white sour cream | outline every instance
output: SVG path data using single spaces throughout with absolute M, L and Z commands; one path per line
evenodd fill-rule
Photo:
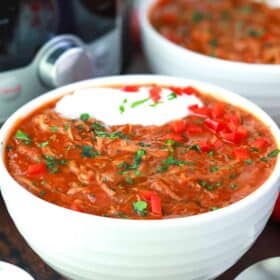
M 138 92 L 126 92 L 120 89 L 108 88 L 97 88 L 77 90 L 73 94 L 65 96 L 57 102 L 55 110 L 64 117 L 70 119 L 78 119 L 82 113 L 87 113 L 92 117 L 103 122 L 108 125 L 121 125 L 128 124 L 137 125 L 137 124 L 146 126 L 153 125 L 162 125 L 173 120 L 182 118 L 192 114 L 188 109 L 188 106 L 196 104 L 200 107 L 204 104 L 194 95 L 188 95 L 176 96 L 176 98 L 172 98 L 172 91 L 164 88 L 161 92 L 161 102 L 155 106 L 153 100 L 149 98 L 149 87 L 143 85 Z M 142 103 L 145 99 L 149 99 Z

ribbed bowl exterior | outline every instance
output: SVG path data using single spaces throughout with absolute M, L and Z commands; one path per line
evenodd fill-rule
M 184 223 L 166 225 L 154 224 L 143 226 L 134 221 L 129 224 L 115 221 L 111 224 L 107 219 L 96 217 L 91 219 L 89 215 L 83 215 L 55 206 L 34 198 L 23 189 L 18 189 L 16 195 L 13 188 L 7 187 L 2 188 L 3 195 L 10 214 L 15 222 L 18 229 L 35 252 L 48 264 L 63 275 L 74 280 L 165 280 L 203 280 L 215 278 L 235 263 L 251 246 L 263 229 L 271 213 L 278 191 L 278 186 L 276 185 L 249 208 L 245 207 L 216 219 L 193 224 L 186 219 Z M 15 197 L 20 198 L 20 208 L 19 201 Z

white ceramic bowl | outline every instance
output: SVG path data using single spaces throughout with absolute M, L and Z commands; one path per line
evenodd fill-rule
M 255 192 L 235 204 L 219 210 L 195 216 L 162 220 L 153 220 L 145 221 L 106 218 L 77 212 L 54 205 L 38 198 L 21 187 L 8 173 L 3 160 L 4 146 L 11 130 L 19 119 L 48 101 L 77 89 L 102 85 L 156 83 L 181 86 L 192 85 L 215 96 L 252 112 L 268 126 L 280 147 L 280 131 L 270 117 L 255 105 L 243 98 L 229 91 L 202 83 L 183 79 L 164 76 L 151 76 L 118 76 L 85 81 L 57 89 L 33 100 L 14 113 L 6 122 L 0 132 L 1 149 L 0 172 L 0 182 L 2 194 L 10 214 L 20 232 L 36 253 L 53 268 L 70 279 L 89 280 L 198 280 L 213 279 L 230 267 L 250 248 L 263 229 L 272 211 L 279 190 L 280 162 L 279 158 L 275 168 L 269 179 Z
M 156 31 L 150 23 L 148 16 L 151 5 L 157 0 L 143 0 L 140 4 L 140 21 L 142 33 L 143 44 L 146 55 L 153 72 L 160 74 L 186 77 L 216 84 L 236 92 L 250 99 L 265 109 L 275 120 L 280 121 L 280 65 L 248 64 L 250 63 L 234 62 L 215 58 L 197 53 L 175 44 L 164 38 L 161 34 Z

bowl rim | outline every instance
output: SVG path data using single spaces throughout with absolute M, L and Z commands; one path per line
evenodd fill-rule
M 280 72 L 280 64 L 272 64 L 250 63 L 238 61 L 233 61 L 210 56 L 197 52 L 191 50 L 174 43 L 167 39 L 163 36 L 154 28 L 149 19 L 149 13 L 152 7 L 158 0 L 144 0 L 140 2 L 140 25 L 142 30 L 142 34 L 148 31 L 152 36 L 162 44 L 167 47 L 172 49 L 178 56 L 187 58 L 189 54 L 190 55 L 207 63 L 212 63 L 218 64 L 222 67 L 228 67 L 242 69 L 245 71 L 250 71 L 253 73 L 262 72 L 266 71 L 276 73 Z
M 75 83 L 52 90 L 30 101 L 21 107 L 9 117 L 0 130 L 0 175 L 1 173 L 0 182 L 4 201 L 6 201 L 4 191 L 7 185 L 15 191 L 21 192 L 25 197 L 45 206 L 54 211 L 59 211 L 64 215 L 75 216 L 76 218 L 99 222 L 110 225 L 128 228 L 131 226 L 139 228 L 146 227 L 152 228 L 179 227 L 187 225 L 195 225 L 209 221 L 213 221 L 229 215 L 251 206 L 270 190 L 276 184 L 280 182 L 280 155 L 278 155 L 276 164 L 269 178 L 259 187 L 253 192 L 242 199 L 232 204 L 220 209 L 192 216 L 174 218 L 157 220 L 143 220 L 123 219 L 99 216 L 91 214 L 78 212 L 46 201 L 34 195 L 19 184 L 9 173 L 5 165 L 4 157 L 6 141 L 15 125 L 24 116 L 33 112 L 43 105 L 78 89 L 87 88 L 92 88 L 100 86 L 104 86 L 128 84 L 143 84 L 155 83 L 163 85 L 191 85 L 198 88 L 203 92 L 213 96 L 224 101 L 233 104 L 250 112 L 267 126 L 270 130 L 279 148 L 280 148 L 280 131 L 277 125 L 271 118 L 271 117 L 256 105 L 247 99 L 237 94 L 223 88 L 207 83 L 189 79 L 160 75 L 120 75 L 118 76 L 112 76 L 87 80 Z

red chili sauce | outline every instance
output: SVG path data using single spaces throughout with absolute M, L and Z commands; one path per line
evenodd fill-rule
M 273 64 L 280 64 L 280 8 L 273 8 L 264 3 L 250 0 L 205 0 L 201 1 L 191 0 L 158 0 L 152 8 L 150 12 L 150 19 L 151 23 L 159 33 L 169 40 L 181 46 L 199 53 L 228 60 L 245 62 L 250 63 Z
M 189 216 L 219 209 L 240 200 L 254 191 L 269 177 L 274 167 L 279 151 L 272 135 L 267 127 L 253 115 L 241 109 L 208 96 L 191 87 L 180 88 L 171 87 L 175 99 L 178 95 L 195 93 L 203 102 L 203 107 L 191 106 L 192 115 L 158 126 L 124 125 L 108 127 L 99 120 L 92 118 L 85 111 L 79 119 L 71 120 L 61 117 L 54 109 L 56 101 L 46 104 L 16 124 L 7 142 L 5 158 L 8 171 L 15 180 L 26 189 L 42 199 L 61 206 L 78 211 L 108 217 L 136 219 L 156 219 Z M 156 103 L 160 102 L 161 87 L 155 85 L 150 92 L 150 98 Z M 128 91 L 137 91 L 137 86 L 123 88 Z

